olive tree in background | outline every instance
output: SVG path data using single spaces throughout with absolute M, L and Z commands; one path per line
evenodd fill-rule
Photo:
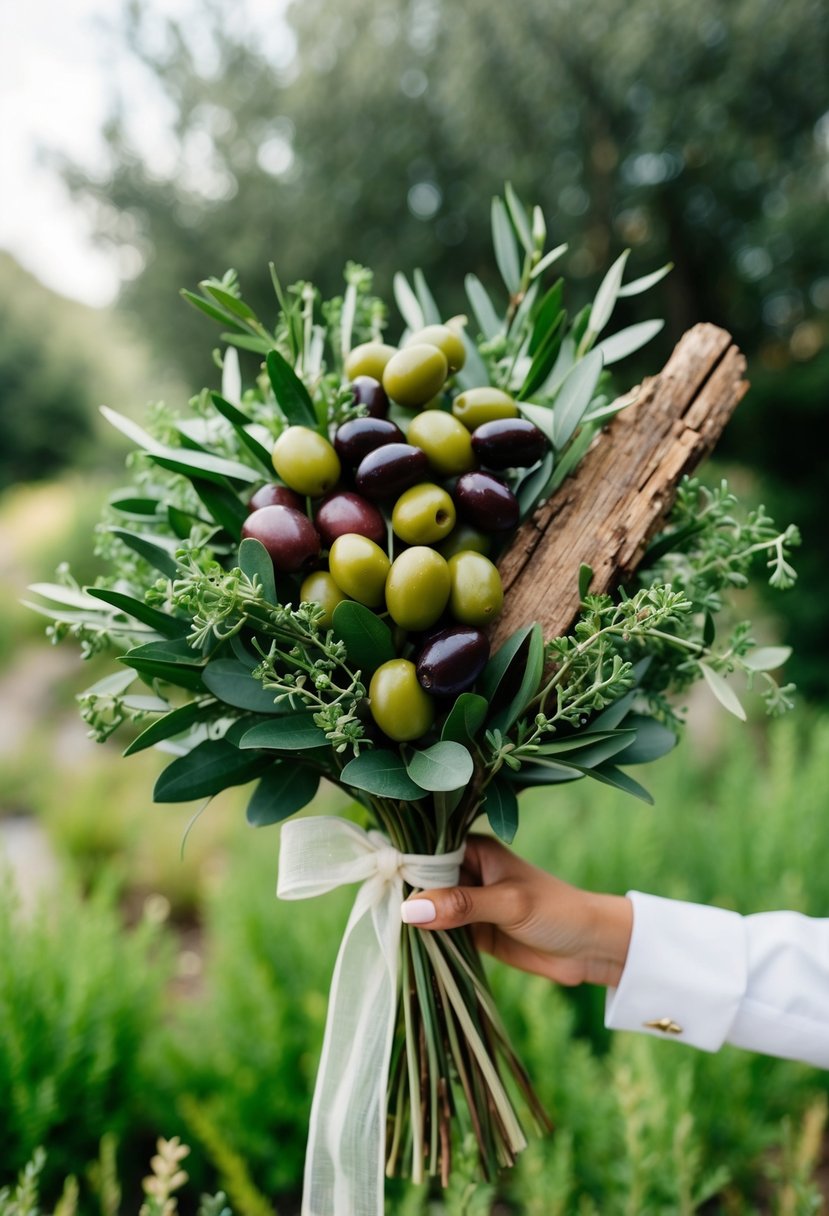
M 68 164 L 63 170 L 77 195 L 97 202 L 100 239 L 137 248 L 144 268 L 125 289 L 123 303 L 139 317 L 157 351 L 198 383 L 211 373 L 203 358 L 203 323 L 180 302 L 178 289 L 234 265 L 248 297 L 267 313 L 267 260 L 274 259 L 285 282 L 301 276 L 336 291 L 346 257 L 373 267 L 379 292 L 388 295 L 393 269 L 420 265 L 447 314 L 465 307 L 455 292 L 465 270 L 474 270 L 494 289 L 488 231 L 489 199 L 509 178 L 521 196 L 543 205 L 551 232 L 572 246 L 562 269 L 584 300 L 615 253 L 630 245 L 636 274 L 672 260 L 676 267 L 649 306 L 669 316 L 662 355 L 686 326 L 702 318 L 727 326 L 749 355 L 755 390 L 731 430 L 731 454 L 759 468 L 775 514 L 799 518 L 807 538 L 802 579 L 813 595 L 792 594 L 790 619 L 800 653 L 813 655 L 795 675 L 815 693 L 829 694 L 829 622 L 813 604 L 822 529 L 829 461 L 810 439 L 829 389 L 829 228 L 825 222 L 829 124 L 829 10 L 817 0 L 737 0 L 726 6 L 715 0 L 604 0 L 589 6 L 574 0 L 385 0 L 302 0 L 288 7 L 283 28 L 266 40 L 238 33 L 218 0 L 204 0 L 187 26 L 162 19 L 153 4 L 132 0 L 120 33 L 144 67 L 148 88 L 162 91 L 172 116 L 163 150 L 136 147 L 132 137 L 133 96 L 123 96 L 107 127 L 112 171 L 101 181 Z M 628 301 L 629 321 L 638 319 L 639 299 Z M 649 347 L 645 371 L 660 357 Z

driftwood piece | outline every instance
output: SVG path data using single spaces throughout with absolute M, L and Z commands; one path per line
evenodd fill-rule
M 635 393 L 637 398 L 599 434 L 573 476 L 523 523 L 499 563 L 505 594 L 505 607 L 493 630 L 493 645 L 498 645 L 518 627 L 537 620 L 548 638 L 568 632 L 579 608 L 578 575 L 582 562 L 594 569 L 590 592 L 603 593 L 629 578 L 674 501 L 677 482 L 711 452 L 735 407 L 746 392 L 745 360 L 727 332 L 709 324 L 698 324 L 683 336 L 661 373 L 645 381 Z

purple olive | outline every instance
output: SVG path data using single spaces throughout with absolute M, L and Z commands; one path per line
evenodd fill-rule
M 370 452 L 361 462 L 357 470 L 355 479 L 358 490 L 369 498 L 378 499 L 397 496 L 412 485 L 425 478 L 428 468 L 428 458 L 420 448 L 404 443 L 389 443 Z
M 248 503 L 248 511 L 251 512 L 267 506 L 285 506 L 301 511 L 305 508 L 302 499 L 297 493 L 286 486 L 274 483 L 267 483 L 259 488 L 251 497 Z
M 404 436 L 395 423 L 383 418 L 366 417 L 353 419 L 341 425 L 337 430 L 334 440 L 334 447 L 343 464 L 353 469 L 359 465 L 366 455 L 382 446 L 404 442 Z
M 486 634 L 480 629 L 464 626 L 453 626 L 434 634 L 423 647 L 416 666 L 418 680 L 422 687 L 433 694 L 441 696 L 455 696 L 470 687 L 482 672 L 489 658 L 490 645 Z
M 462 475 L 455 484 L 454 497 L 459 514 L 465 522 L 484 532 L 494 532 L 514 529 L 518 524 L 520 512 L 518 501 L 510 489 L 499 479 L 487 473 L 475 471 Z
M 370 376 L 363 375 L 353 378 L 348 387 L 354 391 L 355 404 L 360 404 L 367 407 L 369 417 L 384 419 L 388 413 L 389 405 L 389 399 L 380 381 Z
M 480 425 L 473 433 L 471 439 L 472 448 L 480 463 L 492 469 L 524 468 L 534 464 L 542 457 L 547 447 L 547 439 L 540 429 L 526 419 L 515 418 L 493 420 Z
M 320 550 L 320 538 L 312 523 L 305 514 L 290 507 L 273 505 L 260 508 L 249 515 L 242 527 L 242 538 L 252 538 L 261 542 L 267 551 L 277 571 L 289 573 L 298 571 L 318 557 Z
M 339 536 L 349 533 L 356 533 L 366 537 L 384 548 L 387 537 L 387 531 L 384 519 L 377 507 L 372 503 L 354 493 L 348 492 L 337 492 L 325 497 L 316 513 L 314 522 L 324 546 L 328 549 Z

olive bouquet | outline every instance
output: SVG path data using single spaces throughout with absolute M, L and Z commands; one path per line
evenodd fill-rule
M 553 267 L 566 248 L 547 249 L 543 215 L 525 209 L 510 188 L 492 210 L 495 258 L 505 287 L 502 308 L 473 274 L 465 280 L 471 315 L 444 320 L 421 273 L 395 276 L 394 293 L 405 327 L 397 346 L 384 342 L 387 307 L 372 294 L 371 272 L 349 263 L 343 296 L 324 301 L 309 282 L 284 288 L 271 268 L 279 318 L 270 330 L 243 299 L 233 271 L 183 295 L 222 327 L 222 392 L 202 390 L 184 414 L 157 405 L 148 431 L 108 409 L 105 414 L 134 444 L 131 486 L 112 494 L 96 539 L 111 572 L 84 590 L 63 570 L 60 584 L 34 587 L 53 636 L 79 638 L 86 657 L 112 651 L 119 666 L 81 696 L 82 712 L 98 740 L 135 723 L 126 755 L 154 746 L 174 756 L 154 785 L 160 803 L 212 798 L 227 787 L 254 782 L 246 819 L 257 828 L 283 821 L 308 804 L 323 779 L 346 790 L 367 833 L 356 848 L 376 852 L 375 883 L 397 882 L 396 897 L 425 882 L 422 861 L 451 858 L 445 881 L 454 881 L 468 830 L 483 815 L 499 838 L 511 842 L 518 823 L 518 792 L 527 787 L 593 779 L 650 800 L 627 768 L 667 753 L 681 724 L 672 697 L 701 676 L 727 709 L 743 714 L 727 675 L 738 669 L 760 684 L 770 713 L 789 707 L 791 686 L 779 687 L 771 674 L 787 656 L 783 647 L 757 648 L 744 621 L 717 642 L 717 617 L 759 556 L 780 588 L 794 581 L 787 553 L 797 531 L 777 529 L 762 509 L 740 513 L 729 488 L 682 482 L 672 515 L 648 551 L 634 583 L 612 596 L 589 594 L 590 570 L 582 568 L 582 609 L 570 635 L 548 639 L 529 621 L 491 655 L 487 629 L 503 606 L 497 559 L 520 522 L 559 488 L 613 412 L 608 367 L 656 335 L 662 322 L 649 320 L 604 337 L 617 299 L 644 291 L 670 268 L 624 284 L 625 254 L 610 268 L 592 304 L 571 317 Z M 453 1147 L 473 1137 L 484 1177 L 511 1163 L 525 1142 L 517 1106 L 540 1128 L 547 1122 L 497 1014 L 478 955 L 467 932 L 420 934 L 396 917 L 391 934 L 391 1022 L 373 1039 L 355 1009 L 370 992 L 353 991 L 343 1011 L 352 1049 L 369 1042 L 382 1110 L 355 1108 L 344 1073 L 316 1114 L 378 1140 L 381 1173 L 449 1177 Z M 353 1211 L 377 1211 L 383 1196 L 352 1161 Z M 318 818 L 318 840 L 304 846 L 304 860 L 322 867 L 339 847 Z M 310 1211 L 334 1211 L 340 1181 L 331 1162 Z M 251 374 L 243 385 L 238 351 Z

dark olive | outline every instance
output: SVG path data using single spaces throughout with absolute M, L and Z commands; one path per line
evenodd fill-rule
M 275 505 L 259 508 L 249 515 L 242 527 L 242 538 L 252 538 L 260 541 L 267 550 L 276 570 L 288 573 L 299 571 L 318 556 L 320 551 L 320 538 L 313 525 L 306 515 L 290 507 Z
M 359 465 L 355 479 L 358 490 L 369 498 L 378 499 L 397 496 L 417 482 L 423 480 L 428 468 L 428 458 L 421 449 L 405 443 L 389 443 L 370 452 Z
M 460 625 L 445 629 L 432 636 L 422 650 L 416 666 L 418 680 L 422 687 L 433 694 L 443 696 L 455 696 L 470 687 L 482 672 L 489 658 L 490 645 L 486 634 L 480 629 Z
M 392 443 L 404 443 L 404 435 L 395 423 L 382 418 L 366 417 L 349 420 L 337 429 L 334 440 L 334 447 L 343 464 L 352 469 L 356 468 L 368 453 L 382 446 Z
M 459 516 L 474 527 L 485 532 L 493 532 L 513 529 L 518 523 L 520 511 L 518 502 L 514 494 L 502 481 L 485 472 L 469 472 L 459 478 L 454 489 L 454 497 Z
M 524 418 L 491 420 L 478 427 L 473 433 L 471 439 L 472 448 L 480 463 L 492 469 L 524 468 L 534 464 L 543 456 L 547 448 L 547 439 L 540 429 Z
M 314 523 L 324 546 L 329 549 L 337 538 L 348 533 L 355 533 L 366 537 L 384 547 L 387 537 L 387 531 L 384 519 L 377 507 L 372 503 L 354 493 L 348 492 L 337 492 L 325 497 L 316 513 Z
M 304 500 L 294 491 L 286 486 L 274 483 L 267 483 L 259 488 L 251 497 L 248 503 L 249 512 L 268 506 L 281 506 L 290 507 L 296 510 L 304 511 Z
M 354 391 L 355 403 L 363 405 L 368 409 L 368 416 L 375 418 L 385 418 L 389 408 L 389 399 L 380 381 L 371 376 L 365 375 L 355 376 L 348 387 Z

